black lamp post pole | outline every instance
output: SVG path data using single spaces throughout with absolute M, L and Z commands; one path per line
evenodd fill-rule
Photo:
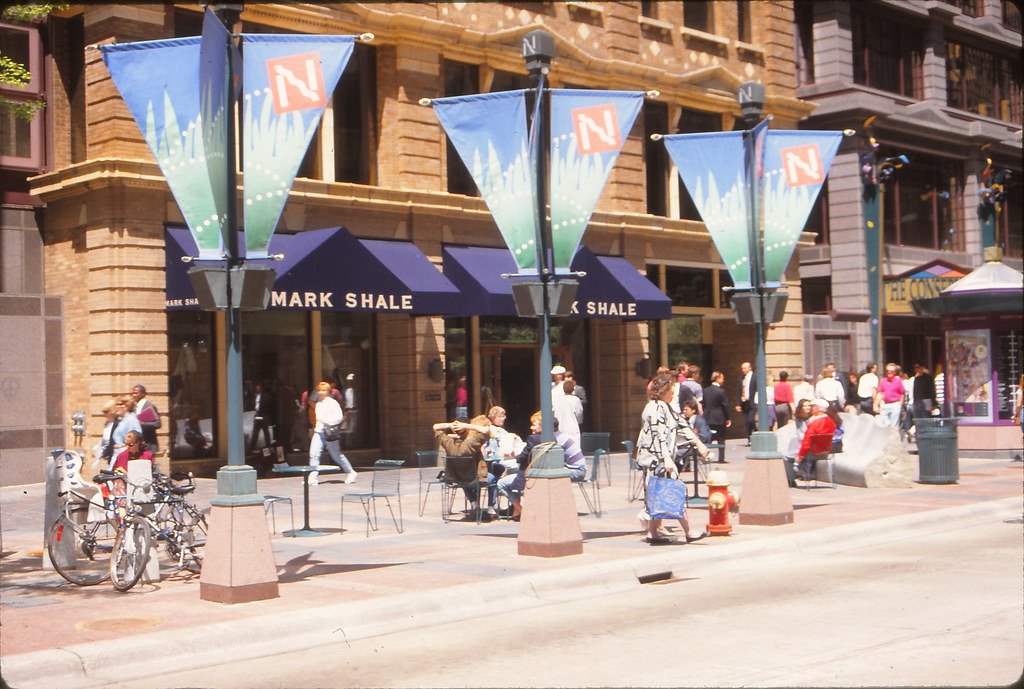
M 535 189 L 537 206 L 535 228 L 536 262 L 541 288 L 541 304 L 539 341 L 540 345 L 537 382 L 542 420 L 542 442 L 554 441 L 553 407 L 549 381 L 552 363 L 550 327 L 551 317 L 552 244 L 551 228 L 547 208 L 547 158 L 544 144 L 549 140 L 548 105 L 545 92 L 546 76 L 550 70 L 550 62 L 554 55 L 554 43 L 551 35 L 539 30 L 530 33 L 523 39 L 522 50 L 529 74 L 536 82 L 536 97 L 532 126 L 533 136 L 530 145 L 536 159 Z
M 228 464 L 218 471 L 218 495 L 213 499 L 219 504 L 231 505 L 248 504 L 256 498 L 256 471 L 245 464 L 243 417 L 241 309 L 233 292 L 242 290 L 241 275 L 238 270 L 245 262 L 239 247 L 238 233 L 236 136 L 235 117 L 237 106 L 234 83 L 238 67 L 235 63 L 237 51 L 232 49 L 235 38 L 231 32 L 241 13 L 242 3 L 215 3 L 212 8 L 228 30 L 227 42 L 224 47 L 227 52 L 228 77 L 227 82 L 225 141 L 226 171 L 226 223 L 227 231 L 225 236 L 227 305 L 225 310 L 226 314 L 227 341 L 225 366 L 226 382 Z

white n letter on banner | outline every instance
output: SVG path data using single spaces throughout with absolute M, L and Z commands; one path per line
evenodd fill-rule
M 787 183 L 791 187 L 823 183 L 825 175 L 821 162 L 819 149 L 816 143 L 787 148 L 780 151 L 783 160 Z
M 584 155 L 618 150 L 621 146 L 616 110 L 614 104 L 605 104 L 572 110 L 573 123 L 577 140 L 577 147 L 580 155 Z
M 272 88 L 275 112 L 279 114 L 316 107 L 324 106 L 326 101 L 320 64 L 320 57 L 318 53 L 302 54 L 267 60 L 267 67 Z

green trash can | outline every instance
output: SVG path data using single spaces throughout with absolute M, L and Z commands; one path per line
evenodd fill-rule
M 919 459 L 919 482 L 929 484 L 945 484 L 956 483 L 959 477 L 958 466 L 959 457 L 957 431 L 957 419 L 940 417 L 923 417 L 914 419 L 916 430 Z

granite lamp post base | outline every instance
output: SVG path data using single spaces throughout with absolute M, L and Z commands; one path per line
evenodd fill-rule
M 754 432 L 751 436 L 751 450 L 747 457 L 739 513 L 739 523 L 743 525 L 775 526 L 792 523 L 795 518 L 782 456 L 777 450 L 777 441 L 774 432 Z

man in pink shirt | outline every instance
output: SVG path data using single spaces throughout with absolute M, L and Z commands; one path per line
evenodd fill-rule
M 898 367 L 893 363 L 887 363 L 885 370 L 885 377 L 879 381 L 874 403 L 874 411 L 880 414 L 884 426 L 891 427 L 898 427 L 902 405 L 905 393 L 903 381 L 898 374 Z

